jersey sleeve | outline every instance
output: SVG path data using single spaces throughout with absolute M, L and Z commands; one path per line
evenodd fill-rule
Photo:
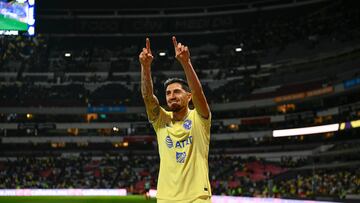
M 211 121 L 212 117 L 211 116 L 211 112 L 209 113 L 209 117 L 207 119 L 202 117 L 195 108 L 194 110 L 195 112 L 195 116 L 196 122 L 200 124 L 201 126 L 201 131 L 205 139 L 209 144 L 210 140 L 210 135 Z
M 209 126 L 211 126 L 211 122 L 212 116 L 210 111 L 209 113 L 209 117 L 207 119 L 201 116 L 196 109 L 194 109 L 197 117 L 198 117 L 198 120 L 205 126 L 211 127 Z
M 167 116 L 165 109 L 164 110 L 161 106 L 160 109 L 159 116 L 152 122 L 150 122 L 152 125 L 156 133 L 158 130 L 158 129 L 165 125 L 166 119 L 166 114 Z

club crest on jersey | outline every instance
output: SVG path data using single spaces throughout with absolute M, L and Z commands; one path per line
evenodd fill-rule
M 186 121 L 185 119 L 183 126 L 186 130 L 190 130 L 192 126 L 192 121 L 188 119 Z
M 176 161 L 179 163 L 184 163 L 186 158 L 186 152 L 176 152 Z
M 168 135 L 165 140 L 166 144 L 168 148 L 172 148 L 173 146 L 173 142 L 169 135 Z

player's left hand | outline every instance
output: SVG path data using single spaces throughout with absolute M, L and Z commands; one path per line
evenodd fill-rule
M 173 36 L 172 39 L 175 51 L 175 56 L 178 61 L 182 64 L 188 63 L 190 60 L 190 53 L 188 47 L 183 45 L 180 43 L 178 43 L 175 36 Z

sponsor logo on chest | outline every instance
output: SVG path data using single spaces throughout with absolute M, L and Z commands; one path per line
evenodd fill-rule
M 168 135 L 165 140 L 165 142 L 168 148 L 170 149 L 174 147 L 175 148 L 183 148 L 187 146 L 192 144 L 192 136 L 190 136 L 183 140 L 177 141 L 176 141 L 174 145 L 174 142 L 169 135 Z

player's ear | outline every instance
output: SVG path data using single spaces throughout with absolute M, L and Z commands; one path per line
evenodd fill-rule
M 187 91 L 188 102 L 190 102 L 192 98 L 192 94 L 188 92 Z

